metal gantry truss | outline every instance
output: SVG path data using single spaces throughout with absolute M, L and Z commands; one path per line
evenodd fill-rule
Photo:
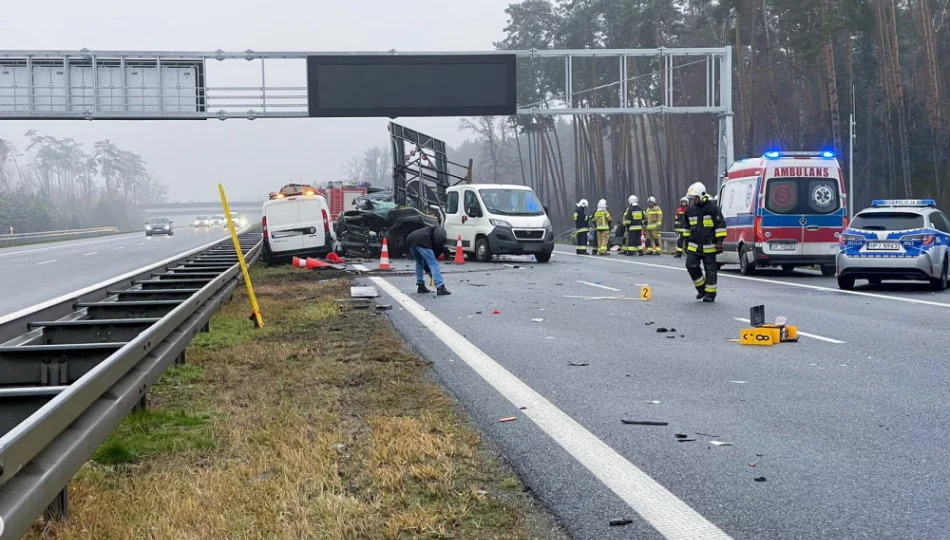
M 518 59 L 518 115 L 717 114 L 720 174 L 733 160 L 732 47 L 702 48 L 534 50 L 471 52 L 282 52 L 94 51 L 85 49 L 73 51 L 0 51 L 0 119 L 150 119 L 309 118 L 306 58 L 310 56 L 378 56 L 515 54 Z M 678 75 L 687 66 L 704 66 L 705 100 L 690 102 Z M 563 80 L 544 90 L 534 68 L 551 73 L 553 63 L 563 70 Z M 594 70 L 591 87 L 582 84 Z M 258 63 L 261 69 L 247 69 L 247 63 Z M 645 63 L 645 74 L 635 69 Z M 285 84 L 271 84 L 275 78 Z

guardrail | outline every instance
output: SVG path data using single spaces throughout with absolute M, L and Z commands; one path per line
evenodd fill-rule
M 61 240 L 78 239 L 118 234 L 119 230 L 115 227 L 102 227 L 96 228 L 55 231 L 49 231 L 28 233 L 8 234 L 0 234 L 0 247 L 21 245 L 35 243 Z
M 44 511 L 48 518 L 64 517 L 67 510 L 67 486 L 72 477 L 132 409 L 144 405 L 148 389 L 172 363 L 183 363 L 185 348 L 199 331 L 207 331 L 210 318 L 230 297 L 242 278 L 232 240 L 228 237 L 154 265 L 33 308 L 28 312 L 0 318 L 0 540 L 20 537 Z M 261 235 L 246 228 L 240 235 L 243 257 L 252 263 L 261 252 Z

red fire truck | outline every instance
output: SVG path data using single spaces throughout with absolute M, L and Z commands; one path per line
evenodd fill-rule
M 353 203 L 359 197 L 367 194 L 368 190 L 368 184 L 363 183 L 349 184 L 338 181 L 336 182 L 329 182 L 326 187 L 319 190 L 327 200 L 330 208 L 332 221 L 337 221 L 341 213 L 353 209 Z

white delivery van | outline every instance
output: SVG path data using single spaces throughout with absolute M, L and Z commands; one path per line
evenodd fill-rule
M 329 205 L 323 196 L 316 194 L 316 190 L 309 185 L 287 184 L 279 191 L 270 194 L 269 200 L 264 203 L 262 210 L 263 257 L 266 264 L 271 265 L 289 262 L 292 257 L 324 257 L 334 250 L 336 239 L 330 220 Z
M 540 263 L 548 262 L 554 249 L 554 232 L 546 211 L 534 192 L 528 186 L 495 184 L 462 184 L 447 189 L 444 227 L 447 232 L 447 251 L 455 252 L 458 237 L 461 236 L 463 250 L 481 262 L 490 261 L 494 255 L 534 255 Z

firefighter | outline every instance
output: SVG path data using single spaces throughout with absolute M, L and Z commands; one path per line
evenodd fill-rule
M 674 219 L 674 228 L 677 235 L 676 251 L 674 257 L 675 258 L 682 258 L 685 247 L 687 234 L 685 214 L 689 205 L 689 200 L 686 196 L 680 199 L 680 206 L 677 208 Z
M 576 254 L 588 255 L 588 243 L 589 221 L 590 217 L 587 214 L 588 200 L 582 199 L 577 203 L 573 217 L 576 229 Z
M 641 242 L 641 235 L 644 227 L 645 219 L 643 210 L 638 204 L 638 197 L 632 194 L 628 199 L 628 207 L 623 216 L 623 224 L 627 230 L 627 238 L 625 251 L 625 255 L 630 256 L 637 254 L 641 256 L 645 255 L 643 251 L 644 247 Z
M 716 255 L 722 252 L 722 244 L 727 232 L 724 218 L 718 206 L 706 192 L 705 186 L 701 183 L 693 183 L 686 192 L 691 204 L 686 211 L 687 231 L 687 247 L 686 268 L 697 291 L 697 299 L 701 299 L 705 302 L 714 302 L 717 294 L 717 268 Z M 705 278 L 702 271 L 705 270 Z
M 656 198 L 652 196 L 648 200 L 648 207 L 645 212 L 647 225 L 646 228 L 647 253 L 651 255 L 661 255 L 661 231 L 663 216 L 662 210 L 656 203 Z
M 597 210 L 593 215 L 593 219 L 597 235 L 597 255 L 607 255 L 611 226 L 612 228 L 612 219 L 607 209 L 607 202 L 602 198 L 598 203 Z

